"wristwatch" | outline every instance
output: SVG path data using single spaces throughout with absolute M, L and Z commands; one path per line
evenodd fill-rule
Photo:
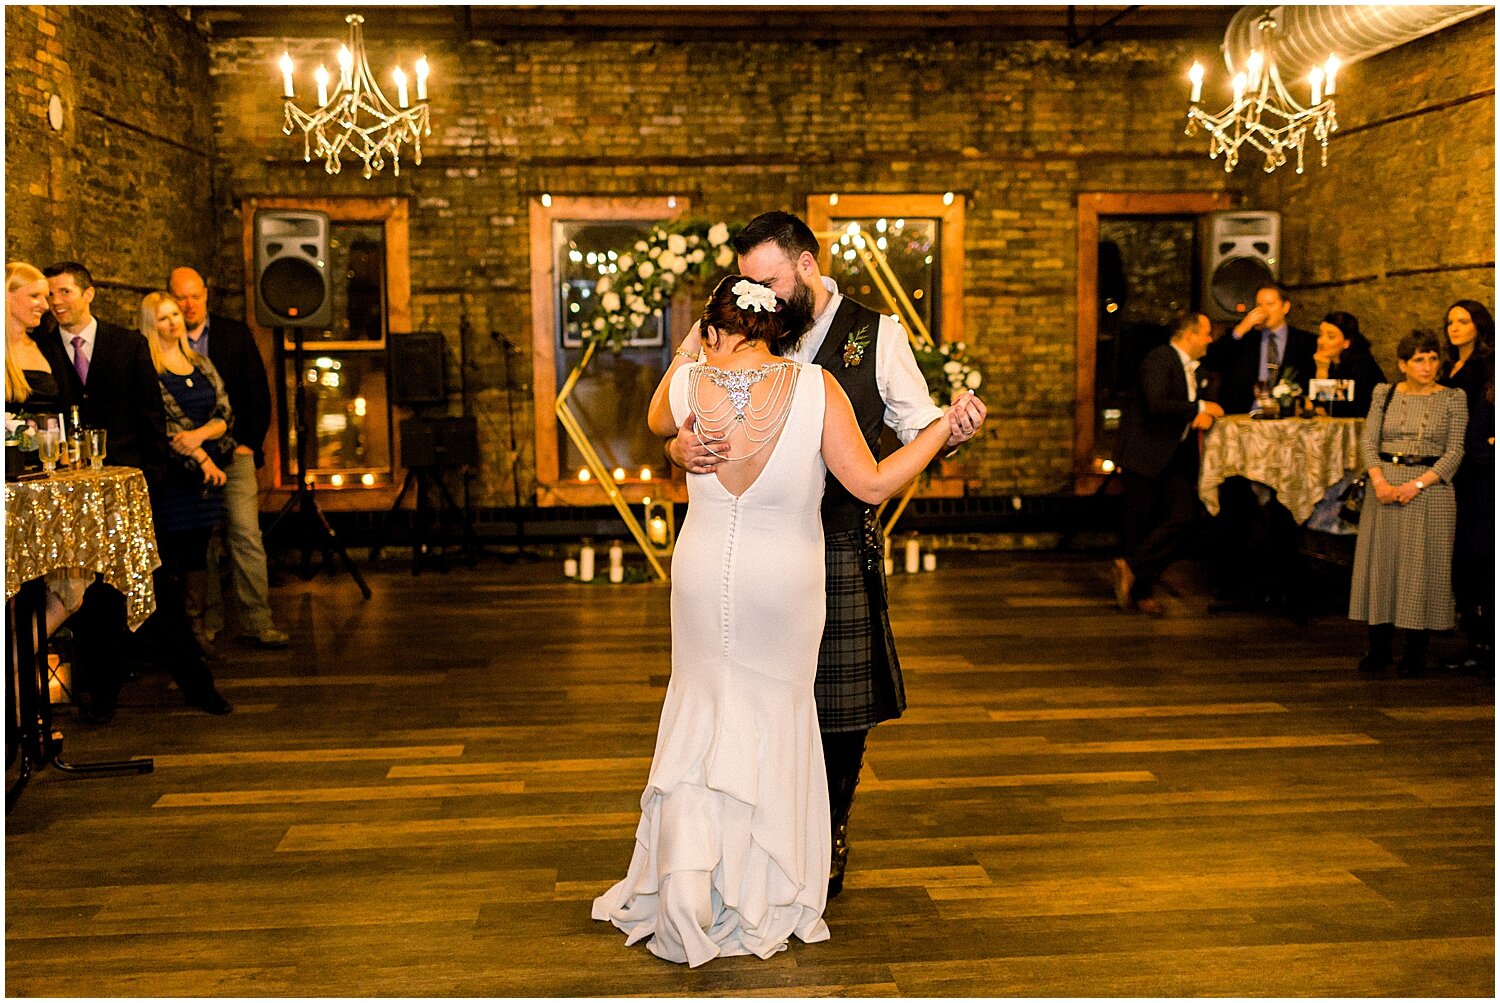
M 1419 492 L 1424 489 L 1426 485 L 1418 478 L 1413 481 L 1416 487 Z

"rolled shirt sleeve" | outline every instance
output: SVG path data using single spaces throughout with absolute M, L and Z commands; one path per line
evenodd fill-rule
M 884 422 L 896 432 L 903 445 L 909 443 L 933 422 L 944 418 L 945 410 L 935 405 L 929 393 L 926 381 L 916 361 L 904 328 L 889 316 L 882 315 L 877 339 L 876 374 L 878 389 L 885 404 Z

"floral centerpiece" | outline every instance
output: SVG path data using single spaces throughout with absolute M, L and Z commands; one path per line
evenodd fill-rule
M 719 271 L 730 268 L 735 256 L 730 242 L 744 224 L 691 219 L 653 226 L 650 236 L 619 252 L 617 259 L 618 273 L 601 276 L 597 283 L 591 312 L 582 318 L 585 335 L 591 342 L 604 343 L 617 350 L 624 346 L 651 317 L 661 315 L 679 286 L 700 284 Z

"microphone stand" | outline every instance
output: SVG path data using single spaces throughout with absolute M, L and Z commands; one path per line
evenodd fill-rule
M 525 533 L 525 521 L 522 513 L 520 483 L 520 451 L 517 438 L 515 411 L 513 397 L 515 389 L 512 370 L 512 356 L 521 353 L 500 331 L 490 331 L 490 337 L 500 347 L 504 361 L 504 373 L 506 392 L 506 406 L 508 422 L 508 447 L 511 469 L 516 532 L 516 560 L 532 561 L 537 559 L 527 545 Z

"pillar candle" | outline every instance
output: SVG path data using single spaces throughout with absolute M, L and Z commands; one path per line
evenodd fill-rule
M 609 570 L 609 581 L 613 584 L 620 584 L 623 580 L 623 565 L 612 565 Z
M 579 581 L 590 582 L 594 579 L 595 571 L 595 552 L 591 543 L 585 542 L 580 552 L 579 567 Z
M 893 560 L 889 557 L 884 558 L 884 571 L 887 576 L 892 576 L 894 569 L 894 565 Z
M 623 567 L 623 547 L 619 541 L 613 541 L 610 546 L 608 551 L 609 561 L 609 566 L 611 570 Z
M 914 536 L 907 540 L 905 547 L 905 571 L 910 574 L 918 573 L 920 569 L 920 552 L 918 539 Z
M 922 567 L 924 571 L 935 571 L 936 567 L 936 554 L 930 551 L 922 556 Z
M 571 579 L 577 578 L 579 573 L 579 564 L 577 559 L 569 557 L 564 561 L 564 576 Z

